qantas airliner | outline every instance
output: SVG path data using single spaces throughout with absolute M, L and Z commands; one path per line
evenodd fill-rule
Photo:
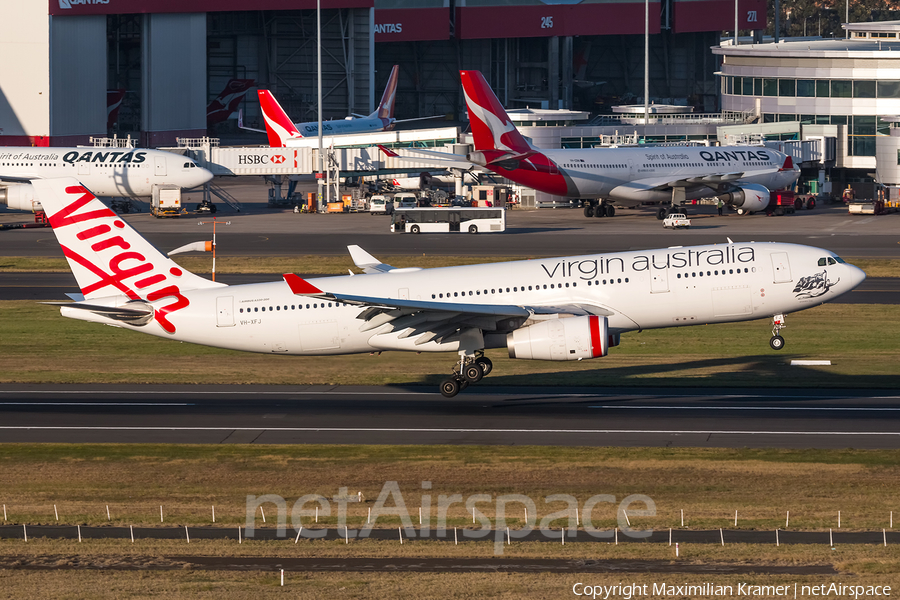
M 670 202 L 670 209 L 660 208 L 657 216 L 661 219 L 686 200 L 717 196 L 743 214 L 762 210 L 769 204 L 769 191 L 793 185 L 800 173 L 788 155 L 761 146 L 596 148 L 543 150 L 532 147 L 516 128 L 481 73 L 477 71 L 460 71 L 461 79 L 474 141 L 474 151 L 465 156 L 410 149 L 410 152 L 443 157 L 437 164 L 448 164 L 464 160 L 492 171 L 514 182 L 547 193 L 575 199 L 584 199 L 584 216 L 614 216 L 614 203 L 632 207 L 648 201 Z
M 41 179 L 67 177 L 77 177 L 81 184 L 98 196 L 145 197 L 152 196 L 153 184 L 174 184 L 186 189 L 205 184 L 213 178 L 213 174 L 196 163 L 193 159 L 170 152 L 145 149 L 88 147 L 48 148 L 24 147 L 0 147 L 0 203 L 17 210 L 40 210 L 40 197 L 36 195 L 33 182 Z
M 173 340 L 253 352 L 302 355 L 336 355 L 393 350 L 416 352 L 457 352 L 460 358 L 451 375 L 439 385 L 441 393 L 449 398 L 493 370 L 484 349 L 507 347 L 510 358 L 564 361 L 603 357 L 623 333 L 646 329 L 773 318 L 772 349 L 782 349 L 785 340 L 779 334 L 786 314 L 819 305 L 855 288 L 866 278 L 864 272 L 827 250 L 785 243 L 729 243 L 429 269 L 394 268 L 381 262 L 357 246 L 348 247 L 354 262 L 365 274 L 305 280 L 294 274 L 285 274 L 282 281 L 228 286 L 191 274 L 163 255 L 73 178 L 35 181 L 54 231 L 82 292 L 60 307 L 63 316 L 126 328 Z

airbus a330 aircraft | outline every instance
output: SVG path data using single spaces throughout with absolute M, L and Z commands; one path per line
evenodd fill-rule
M 40 197 L 36 195 L 32 182 L 42 179 L 66 177 L 77 177 L 82 185 L 98 196 L 150 197 L 155 184 L 173 184 L 185 188 L 192 188 L 210 181 L 213 177 L 211 172 L 199 166 L 193 159 L 170 152 L 146 149 L 82 147 L 57 148 L 15 147 L 0 147 L 0 204 L 5 204 L 12 209 L 31 211 L 40 209 Z
M 764 210 L 769 202 L 769 191 L 792 185 L 800 175 L 790 156 L 768 148 L 756 146 L 595 148 L 542 150 L 532 147 L 516 128 L 481 73 L 477 71 L 460 71 L 474 142 L 474 151 L 466 155 L 442 154 L 446 161 L 467 161 L 490 170 L 512 181 L 546 193 L 585 201 L 584 216 L 614 216 L 614 204 L 635 206 L 645 202 L 671 202 L 671 209 L 661 208 L 658 213 L 660 220 L 685 201 L 706 197 L 718 197 L 742 213 Z M 434 152 L 409 149 L 414 153 L 438 155 Z
M 784 315 L 825 303 L 861 284 L 866 275 L 828 250 L 784 243 L 734 243 L 429 269 L 396 268 L 383 264 L 357 246 L 348 247 L 355 263 L 366 274 L 306 280 L 288 273 L 279 282 L 226 286 L 189 273 L 161 253 L 86 190 L 76 179 L 35 181 L 57 238 L 83 294 L 60 308 L 63 316 L 122 327 L 174 340 L 252 352 L 304 355 L 333 355 L 384 351 L 457 352 L 460 358 L 450 377 L 441 383 L 440 392 L 449 398 L 493 370 L 484 349 L 507 347 L 510 358 L 566 361 L 605 356 L 623 333 L 644 329 L 774 318 L 772 349 L 783 348 Z

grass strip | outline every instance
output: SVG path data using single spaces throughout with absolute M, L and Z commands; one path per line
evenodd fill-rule
M 279 256 L 218 256 L 216 268 L 219 274 L 240 273 L 265 273 L 280 274 L 288 272 L 322 275 L 346 274 L 351 267 L 358 272 L 349 256 L 313 255 Z M 484 256 L 416 255 L 415 254 L 378 256 L 379 260 L 399 268 L 413 267 L 428 268 L 546 258 L 541 255 L 517 256 Z M 64 258 L 38 257 L 0 257 L 0 272 L 68 272 L 69 268 Z M 864 258 L 845 257 L 845 260 L 863 269 L 869 277 L 900 277 L 900 259 Z M 180 255 L 172 259 L 186 269 L 202 275 L 211 268 L 211 258 L 206 256 L 188 256 Z
M 352 528 L 363 526 L 381 495 L 389 508 L 403 504 L 414 526 L 418 526 L 418 507 L 432 505 L 432 526 L 441 526 L 438 505 L 443 502 L 446 527 L 474 527 L 466 500 L 480 493 L 476 510 L 494 525 L 501 509 L 511 528 L 524 527 L 523 503 L 511 498 L 504 510 L 498 497 L 521 493 L 534 503 L 531 518 L 553 527 L 573 526 L 575 505 L 583 512 L 588 500 L 599 494 L 610 494 L 592 508 L 591 521 L 598 530 L 620 527 L 620 505 L 628 495 L 641 494 L 655 502 L 655 515 L 631 514 L 633 529 L 681 529 L 682 509 L 687 529 L 734 529 L 734 513 L 738 511 L 738 529 L 771 531 L 785 527 L 786 511 L 790 511 L 790 530 L 799 531 L 838 529 L 837 516 L 841 510 L 841 529 L 875 531 L 890 527 L 891 510 L 900 527 L 895 499 L 900 491 L 900 450 L 808 450 L 665 448 L 579 448 L 543 447 L 304 445 L 293 446 L 98 444 L 7 444 L 0 446 L 0 478 L 3 482 L 2 499 L 10 523 L 54 524 L 57 510 L 62 524 L 160 526 L 160 504 L 165 512 L 165 525 L 212 526 L 211 508 L 215 506 L 217 526 L 228 527 L 247 524 L 247 497 L 272 494 L 283 499 L 289 525 L 315 526 L 312 513 L 294 516 L 293 509 L 314 510 L 313 498 L 324 498 L 318 525 L 333 527 L 338 523 L 336 496 L 363 494 L 363 502 L 346 503 L 347 525 Z M 404 524 L 399 516 L 381 514 L 374 526 L 393 528 Z M 250 514 L 257 527 L 271 526 L 251 503 Z M 263 507 L 272 522 L 278 505 L 270 503 Z M 626 510 L 647 508 L 644 499 Z M 553 494 L 568 494 L 572 498 L 550 498 Z M 306 504 L 295 505 L 304 495 Z
M 787 348 L 778 354 L 767 347 L 772 325 L 768 320 L 643 331 L 623 335 L 621 343 L 602 359 L 564 364 L 510 359 L 504 350 L 490 350 L 487 354 L 494 362 L 494 372 L 478 385 L 577 386 L 616 386 L 620 385 L 798 387 L 825 388 L 846 387 L 899 388 L 900 378 L 896 365 L 900 362 L 900 323 L 892 306 L 828 304 L 788 316 Z M 413 384 L 436 385 L 450 370 L 456 358 L 452 353 L 425 353 L 414 357 L 402 352 L 323 357 L 252 354 L 187 344 L 181 344 L 135 332 L 60 317 L 57 308 L 28 301 L 0 301 L 0 383 L 109 383 L 406 385 Z M 790 366 L 791 359 L 830 359 L 833 365 L 808 367 Z

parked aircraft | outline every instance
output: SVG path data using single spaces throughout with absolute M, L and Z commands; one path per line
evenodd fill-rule
M 172 184 L 185 188 L 192 188 L 210 181 L 213 177 L 211 172 L 199 166 L 193 159 L 170 152 L 146 149 L 85 147 L 54 148 L 16 147 L 0 147 L 0 203 L 17 210 L 40 210 L 40 198 L 36 193 L 33 184 L 36 180 L 71 176 L 78 178 L 82 185 L 98 196 L 146 197 L 152 196 L 153 185 Z
M 388 79 L 388 83 L 377 109 L 369 115 L 360 117 L 350 116 L 340 120 L 323 121 L 323 134 L 328 136 L 358 133 L 385 131 L 392 129 L 396 121 L 393 116 L 399 72 L 399 66 L 395 64 Z M 258 90 L 261 109 L 266 126 L 265 131 L 242 126 L 242 118 L 238 127 L 248 130 L 268 133 L 270 147 L 292 146 L 292 140 L 318 136 L 318 122 L 293 123 L 269 90 Z
M 451 375 L 440 384 L 441 393 L 449 398 L 492 371 L 492 362 L 483 354 L 487 348 L 507 348 L 511 358 L 563 361 L 603 357 L 623 333 L 646 329 L 773 318 L 772 349 L 783 348 L 784 315 L 825 303 L 861 284 L 866 275 L 828 250 L 794 244 L 745 242 L 428 269 L 394 268 L 379 261 L 356 245 L 348 247 L 353 260 L 365 274 L 304 280 L 296 274 L 284 274 L 283 281 L 227 286 L 196 276 L 170 261 L 73 178 L 35 181 L 55 233 L 83 294 L 61 307 L 62 316 L 123 327 L 168 339 L 231 349 L 275 354 L 334 355 L 393 350 L 417 352 L 457 352 L 460 358 Z
M 518 131 L 481 73 L 477 71 L 460 71 L 474 142 L 474 151 L 466 155 L 444 154 L 436 164 L 466 160 L 522 185 L 554 195 L 584 200 L 584 216 L 614 216 L 614 204 L 634 206 L 651 201 L 670 202 L 670 208 L 660 208 L 657 217 L 663 219 L 676 207 L 689 200 L 707 197 L 718 197 L 741 213 L 763 210 L 769 203 L 769 191 L 792 185 L 800 175 L 790 156 L 765 147 L 752 146 L 704 147 L 654 147 L 563 149 L 544 150 L 533 147 Z M 433 152 L 410 149 L 411 152 L 435 156 Z

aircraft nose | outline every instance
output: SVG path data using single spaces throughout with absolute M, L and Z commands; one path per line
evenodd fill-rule
M 199 167 L 195 170 L 197 171 L 196 176 L 197 181 L 195 186 L 203 185 L 212 180 L 214 176 L 211 171 L 201 167 Z
M 849 269 L 850 289 L 853 289 L 860 285 L 866 278 L 866 273 L 861 269 L 853 265 L 848 264 L 847 266 Z

